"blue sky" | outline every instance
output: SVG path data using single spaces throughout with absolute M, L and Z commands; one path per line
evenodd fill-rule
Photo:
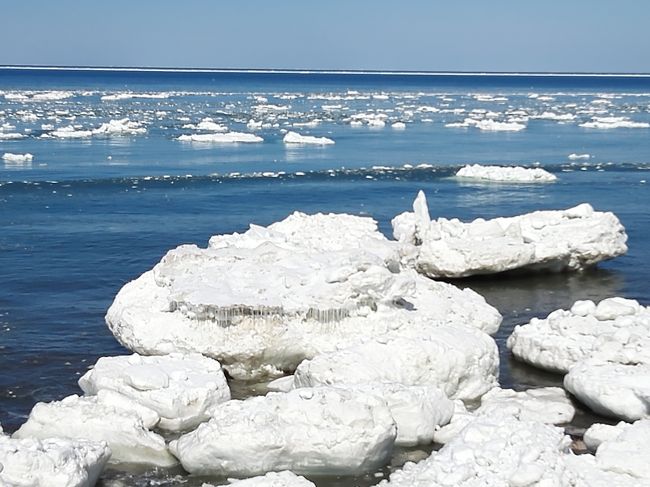
M 0 12 L 0 64 L 94 65 L 192 67 L 425 70 L 650 72 L 650 37 L 647 30 L 650 17 L 650 2 L 643 0 L 563 0 L 531 1 L 467 0 L 445 1 L 330 0 L 326 1 L 293 0 L 187 1 L 114 0 L 107 2 L 88 0 L 3 0 Z

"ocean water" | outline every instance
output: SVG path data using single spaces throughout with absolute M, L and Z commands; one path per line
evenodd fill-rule
M 308 212 L 343 212 L 374 217 L 390 237 L 390 218 L 410 208 L 418 189 L 426 192 L 432 217 L 457 217 L 464 220 L 514 215 L 539 209 L 561 209 L 588 201 L 598 210 L 616 212 L 629 233 L 629 254 L 582 273 L 469 279 L 458 283 L 478 291 L 505 316 L 497 338 L 501 351 L 501 384 L 515 389 L 561 384 L 561 376 L 544 373 L 511 360 L 504 343 L 514 326 L 586 298 L 596 300 L 620 294 L 650 305 L 650 188 L 650 78 L 593 76 L 502 76 L 310 73 L 53 71 L 0 69 L 0 153 L 33 154 L 32 161 L 0 160 L 0 423 L 9 433 L 19 427 L 36 402 L 56 400 L 79 391 L 76 381 L 98 357 L 125 353 L 104 325 L 104 315 L 119 287 L 152 267 L 166 251 L 184 242 L 205 246 L 210 235 L 245 230 L 250 223 L 267 225 L 297 210 Z M 452 174 L 465 163 L 501 163 L 543 167 L 559 176 L 554 184 L 483 184 L 457 181 Z M 108 471 L 102 485 L 200 485 L 205 479 L 191 478 L 179 472 L 144 471 L 125 468 Z M 256 133 L 264 142 L 245 144 L 215 144 L 178 141 L 180 135 L 202 133 L 196 125 L 207 118 L 231 131 Z M 331 146 L 286 146 L 282 141 L 285 130 L 334 139 Z M 119 134 L 96 130 L 106 122 L 128 118 L 132 133 Z M 319 485 L 373 485 L 376 476 L 359 479 L 319 479 Z M 583 409 L 572 427 L 577 429 L 598 419 Z M 264 389 L 248 384 L 232 384 L 239 397 Z M 422 454 L 421 450 L 396 454 L 394 465 Z M 369 119 L 384 120 L 385 127 L 368 127 Z M 404 122 L 406 129 L 391 128 L 393 122 Z

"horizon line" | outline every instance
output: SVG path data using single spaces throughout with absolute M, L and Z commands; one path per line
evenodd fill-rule
M 368 75 L 419 76 L 524 76 L 585 77 L 650 77 L 650 73 L 599 72 L 527 71 L 456 71 L 402 70 L 384 70 L 372 69 L 366 70 L 344 69 L 312 69 L 290 68 L 216 68 L 194 67 L 166 67 L 144 66 L 92 66 L 84 65 L 80 66 L 68 65 L 0 65 L 0 69 L 5 70 L 78 71 L 146 72 L 213 73 L 284 74 L 311 74 Z

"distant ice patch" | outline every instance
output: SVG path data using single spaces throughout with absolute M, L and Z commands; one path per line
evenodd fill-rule
M 462 178 L 493 181 L 498 182 L 550 182 L 558 180 L 556 176 L 543 169 L 539 168 L 510 167 L 494 166 L 484 166 L 477 164 L 472 165 L 467 165 L 460 169 L 456 174 L 457 177 Z
M 283 138 L 283 142 L 286 144 L 294 144 L 317 145 L 331 145 L 335 144 L 335 141 L 329 138 L 325 137 L 305 136 L 293 131 L 289 131 Z

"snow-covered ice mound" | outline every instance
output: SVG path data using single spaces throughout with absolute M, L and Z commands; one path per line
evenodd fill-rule
M 329 138 L 325 137 L 305 136 L 293 131 L 289 131 L 284 135 L 283 142 L 286 144 L 313 145 L 331 145 L 335 144 L 335 141 Z
M 73 439 L 83 439 L 106 442 L 112 453 L 110 461 L 114 463 L 135 463 L 165 467 L 170 467 L 178 463 L 168 450 L 163 438 L 149 429 L 155 427 L 160 418 L 157 413 L 126 398 L 112 391 L 99 391 L 98 395 L 81 397 L 75 395 L 69 396 L 60 401 L 48 403 L 37 403 L 32 410 L 27 421 L 14 433 L 13 438 L 30 438 L 45 439 L 54 437 Z
M 396 435 L 396 427 L 385 402 L 374 396 L 354 391 L 331 388 L 296 389 L 287 393 L 270 393 L 265 396 L 250 398 L 244 401 L 230 401 L 217 406 L 211 411 L 212 419 L 195 430 L 170 443 L 170 448 L 188 472 L 195 474 L 234 476 L 255 476 L 271 471 L 289 470 L 303 474 L 332 474 L 349 475 L 370 472 L 387 462 L 390 457 Z
M 615 214 L 596 212 L 588 203 L 562 211 L 538 211 L 520 216 L 487 220 L 477 219 L 469 223 L 441 218 L 431 222 L 424 193 L 420 192 L 413 205 L 414 213 L 406 212 L 395 217 L 392 222 L 395 238 L 402 244 L 402 252 L 418 271 L 432 278 L 459 278 L 476 275 L 518 270 L 555 272 L 582 269 L 623 254 L 627 251 L 625 231 Z
M 282 471 L 280 472 L 270 472 L 265 475 L 250 478 L 242 480 L 231 481 L 230 485 L 238 487 L 315 487 L 313 483 L 301 476 L 299 476 L 289 471 Z M 207 483 L 202 487 L 211 487 Z
M 466 165 L 457 171 L 456 177 L 462 178 L 502 182 L 550 182 L 558 180 L 556 176 L 543 169 L 539 168 L 510 167 L 496 166 L 485 166 L 478 164 Z
M 146 133 L 146 128 L 139 123 L 134 121 L 131 121 L 127 118 L 116 120 L 110 120 L 109 122 L 101 124 L 100 126 L 92 131 L 93 135 L 137 135 Z
M 578 301 L 568 310 L 555 310 L 545 319 L 532 319 L 528 324 L 516 326 L 512 334 L 508 339 L 507 346 L 517 358 L 534 366 L 554 371 L 566 372 L 578 362 L 590 358 L 597 358 L 602 361 L 620 362 L 624 364 L 637 362 L 650 363 L 650 308 L 641 306 L 637 301 L 617 297 L 602 300 L 598 305 L 591 301 Z
M 564 387 L 578 399 L 592 410 L 604 416 L 631 421 L 650 417 L 650 362 L 640 363 L 633 360 L 629 363 L 614 362 L 597 359 L 589 359 L 577 363 L 564 378 Z
M 172 431 L 181 431 L 193 428 L 208 418 L 207 411 L 210 407 L 230 399 L 230 392 L 220 364 L 216 361 L 198 354 L 175 354 L 145 357 L 137 354 L 126 356 L 108 357 L 100 358 L 93 368 L 79 380 L 79 385 L 86 394 L 96 394 L 101 390 L 111 390 L 123 395 L 142 405 L 154 410 L 160 417 L 159 428 Z
M 45 439 L 12 439 L 7 436 L 3 435 L 0 427 L 0 486 L 19 487 L 93 487 L 112 453 L 105 443 L 85 440 L 71 440 L 55 438 Z
M 405 330 L 423 323 L 472 326 L 495 334 L 502 317 L 477 293 L 427 279 L 408 269 L 401 271 L 397 243 L 389 241 L 377 230 L 377 224 L 372 219 L 345 215 L 308 215 L 296 213 L 266 228 L 252 225 L 246 233 L 211 237 L 207 250 L 187 244 L 170 251 L 155 268 L 122 288 L 108 312 L 106 320 L 113 333 L 123 345 L 141 354 L 159 354 L 196 351 L 219 360 L 232 376 L 238 377 L 271 376 L 294 370 L 303 359 L 365 339 Z
M 503 418 L 493 419 L 482 416 L 462 430 L 457 437 L 426 459 L 417 463 L 406 463 L 402 469 L 392 473 L 389 481 L 382 481 L 378 486 L 387 487 L 480 486 L 503 486 L 562 485 L 565 467 L 564 458 L 569 450 L 570 440 L 559 428 L 535 422 L 517 420 L 513 418 Z
M 479 407 L 470 412 L 458 403 L 449 424 L 437 430 L 434 436 L 435 442 L 445 444 L 454 438 L 467 425 L 480 417 L 495 419 L 501 417 L 505 418 L 509 417 L 526 421 L 535 421 L 546 424 L 559 425 L 569 423 L 574 417 L 575 409 L 563 388 L 548 387 L 518 391 L 496 387 L 481 397 L 481 402 Z
M 650 453 L 650 420 L 640 420 L 633 424 L 621 423 L 616 426 L 594 425 L 585 432 L 585 439 L 595 436 L 599 437 L 594 445 L 597 449 L 594 456 L 588 455 L 581 455 L 573 457 L 567 457 L 567 463 L 570 469 L 581 480 L 575 484 L 593 487 L 627 487 L 650 486 L 650 464 L 648 460 Z M 595 434 L 592 430 L 599 430 Z
M 370 340 L 355 346 L 320 354 L 310 360 L 306 360 L 299 365 L 294 376 L 295 385 L 299 387 L 338 384 L 363 384 L 375 382 L 384 382 L 410 385 L 439 387 L 450 399 L 476 400 L 496 385 L 499 361 L 497 346 L 493 339 L 481 331 L 471 328 L 440 325 L 430 328 L 423 326 L 419 329 L 410 329 L 410 337 L 405 334 L 394 337 L 387 335 L 379 340 Z

